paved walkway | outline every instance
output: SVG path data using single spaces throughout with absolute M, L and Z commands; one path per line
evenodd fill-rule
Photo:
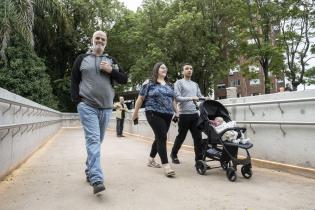
M 165 178 L 162 169 L 155 169 L 145 166 L 149 152 L 150 144 L 134 136 L 129 136 L 125 138 L 117 138 L 112 131 L 107 132 L 102 149 L 102 163 L 106 178 L 105 182 L 107 189 L 99 196 L 94 196 L 91 187 L 85 182 L 84 169 L 85 154 L 84 139 L 82 129 L 77 129 L 63 129 L 43 147 L 39 150 L 25 163 L 0 183 L 0 210 L 42 209 L 49 210 L 84 210 L 88 209 L 93 210 L 103 209 L 118 210 L 209 210 L 213 209 L 240 210 L 258 210 L 279 209 L 288 210 L 292 209 L 315 210 L 315 180 L 293 175 L 256 167 L 253 168 L 254 175 L 251 180 L 244 179 L 240 173 L 235 184 L 228 181 L 222 169 L 211 170 L 204 176 L 197 175 L 193 167 L 194 154 L 190 151 L 181 150 L 179 156 L 183 163 L 175 167 L 177 178 Z

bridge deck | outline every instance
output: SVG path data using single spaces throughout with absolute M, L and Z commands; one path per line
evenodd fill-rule
M 102 146 L 102 162 L 105 179 L 106 191 L 99 196 L 94 196 L 91 187 L 85 182 L 84 165 L 86 154 L 84 144 L 84 137 L 81 127 L 72 129 L 63 129 L 20 167 L 0 183 L 0 210 L 39 209 L 76 209 L 147 210 L 177 210 L 236 209 L 285 209 L 315 209 L 314 195 L 315 191 L 315 180 L 307 178 L 257 167 L 253 168 L 253 177 L 249 180 L 244 179 L 238 170 L 238 180 L 234 183 L 228 181 L 222 169 L 211 170 L 204 176 L 198 175 L 193 167 L 194 155 L 192 151 L 181 150 L 179 155 L 182 164 L 174 166 L 176 173 L 176 178 L 165 178 L 162 169 L 147 168 L 146 163 L 150 148 L 150 144 L 138 137 L 130 136 L 123 138 L 116 138 L 114 132 L 108 131 Z

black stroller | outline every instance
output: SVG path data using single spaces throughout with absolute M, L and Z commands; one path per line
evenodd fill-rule
M 237 177 L 236 173 L 237 165 L 242 165 L 241 172 L 244 177 L 248 179 L 252 177 L 252 170 L 251 159 L 250 155 L 248 151 L 254 145 L 248 142 L 244 144 L 235 143 L 227 141 L 223 141 L 222 138 L 225 132 L 232 130 L 238 132 L 238 137 L 241 137 L 241 132 L 245 134 L 246 128 L 234 127 L 225 129 L 219 133 L 216 132 L 215 128 L 211 125 L 210 120 L 214 120 L 215 117 L 222 117 L 226 123 L 231 121 L 228 110 L 220 103 L 216 101 L 212 100 L 208 100 L 201 103 L 199 107 L 200 113 L 200 118 L 198 124 L 198 128 L 207 135 L 207 139 L 202 139 L 202 152 L 203 156 L 202 160 L 197 161 L 196 166 L 196 170 L 200 175 L 204 175 L 206 171 L 215 168 L 222 168 L 226 171 L 226 175 L 229 180 L 233 182 L 235 181 Z M 238 148 L 245 149 L 247 154 L 246 158 L 238 159 Z M 210 161 L 219 161 L 221 166 L 215 167 L 210 167 L 205 163 Z

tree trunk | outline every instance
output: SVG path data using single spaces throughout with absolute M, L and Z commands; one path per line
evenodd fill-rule
M 293 81 L 292 82 L 292 87 L 293 91 L 297 91 L 297 87 L 300 83 L 301 82 Z
M 264 72 L 264 76 L 265 82 L 264 80 L 265 89 L 265 93 L 263 94 L 270 94 L 270 79 L 268 74 L 269 70 L 268 61 L 265 61 L 269 59 L 266 59 L 262 64 L 263 72 Z

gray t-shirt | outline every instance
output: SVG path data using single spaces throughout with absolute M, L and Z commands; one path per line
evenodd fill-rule
M 98 108 L 112 108 L 113 106 L 114 90 L 111 84 L 110 75 L 106 73 L 100 71 L 100 62 L 105 59 L 110 59 L 106 55 L 100 56 L 95 56 L 93 53 L 83 58 L 80 69 L 82 75 L 82 79 L 79 86 L 79 93 L 82 98 L 83 96 L 83 101 L 89 105 Z
M 174 89 L 175 93 L 176 101 L 179 102 L 179 110 L 180 114 L 191 114 L 198 113 L 198 110 L 197 110 L 195 105 L 192 100 L 191 97 L 195 96 L 199 97 L 203 97 L 197 83 L 190 80 L 180 79 L 175 82 Z

